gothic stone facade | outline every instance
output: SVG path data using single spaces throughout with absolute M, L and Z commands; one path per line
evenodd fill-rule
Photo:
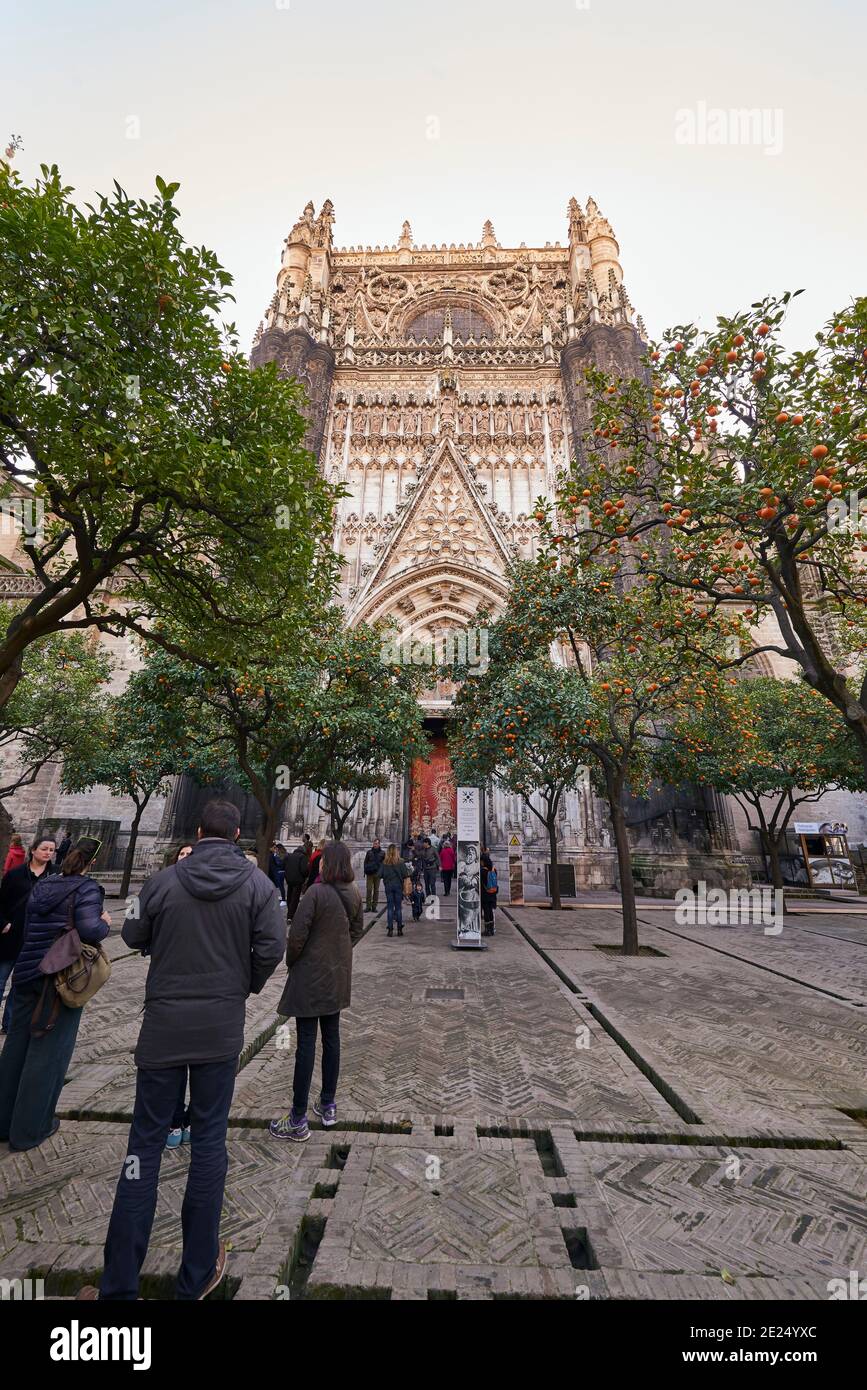
M 621 374 L 641 372 L 644 332 L 629 303 L 613 230 L 592 199 L 584 207 L 570 200 L 565 243 L 504 248 L 488 221 L 476 245 L 417 246 L 407 222 L 393 247 L 335 249 L 332 244 L 333 207 L 327 201 L 317 217 L 309 203 L 286 239 L 276 290 L 254 343 L 253 364 L 273 361 L 304 384 L 309 398 L 309 442 L 325 475 L 348 489 L 337 519 L 335 544 L 343 559 L 341 598 L 350 625 L 391 618 L 405 637 L 436 647 L 475 621 L 479 608 L 496 612 L 506 598 L 509 561 L 533 556 L 539 539 L 533 502 L 553 492 L 558 472 L 579 449 L 588 423 L 582 369 L 590 361 Z M 744 881 L 745 865 L 734 849 L 731 820 L 721 800 L 698 793 L 678 800 L 664 796 L 631 808 L 642 876 L 659 890 L 683 883 L 689 864 L 712 881 Z M 440 777 L 411 787 L 396 777 L 388 789 L 363 796 L 347 835 L 356 844 L 400 838 L 408 829 L 451 828 L 451 807 Z M 563 860 L 573 864 L 579 886 L 611 886 L 616 875 L 605 813 L 588 788 L 566 797 L 560 826 Z M 519 799 L 494 790 L 485 803 L 486 836 L 493 853 L 504 857 L 513 835 L 523 844 L 530 884 L 541 887 L 547 854 L 544 830 Z M 442 748 L 453 691 L 442 682 L 425 692 L 421 714 L 436 738 L 434 763 Z M 315 799 L 299 792 L 287 810 L 286 838 L 326 828 Z

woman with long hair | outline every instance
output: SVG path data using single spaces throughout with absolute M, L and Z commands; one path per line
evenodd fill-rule
M 0 884 L 0 1000 L 7 981 L 13 970 L 22 945 L 26 907 L 31 891 L 43 875 L 52 873 L 52 863 L 55 853 L 55 842 L 52 836 L 36 837 L 31 845 L 25 861 L 5 873 Z M 0 1027 L 0 1032 L 7 1034 L 11 1018 L 12 991 L 10 987 Z
M 73 924 L 82 942 L 97 945 L 108 933 L 112 920 L 103 909 L 104 889 L 86 874 L 99 848 L 98 840 L 84 839 L 65 855 L 60 875 L 44 876 L 33 887 L 26 906 L 23 939 L 13 975 L 14 998 L 7 1040 L 0 1059 L 0 1141 L 8 1141 L 11 1149 L 22 1151 L 38 1147 L 58 1129 L 60 1123 L 55 1111 L 75 1045 L 82 1009 L 65 1006 L 56 993 L 52 979 L 40 973 L 40 965 L 51 945 Z
M 317 1031 L 322 1035 L 322 1082 L 320 1095 L 312 1109 L 325 1128 L 336 1125 L 336 1096 L 340 1059 L 340 1014 L 351 1002 L 352 949 L 363 934 L 363 906 L 347 846 L 340 842 L 325 842 L 321 854 L 320 880 L 307 890 L 290 924 L 286 959 L 290 974 L 278 1008 L 278 1015 L 295 1018 L 297 1034 L 292 1109 L 280 1119 L 272 1122 L 269 1131 L 274 1138 L 300 1143 L 309 1139 L 307 1111 L 314 1067 Z
M 404 893 L 404 883 L 407 878 L 413 879 L 413 869 L 399 854 L 396 845 L 392 843 L 388 847 L 380 872 L 386 893 L 387 915 L 387 936 L 392 937 L 395 924 L 398 936 L 403 936 L 402 906 Z

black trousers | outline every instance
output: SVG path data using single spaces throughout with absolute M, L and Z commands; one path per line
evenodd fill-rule
M 449 896 L 454 872 L 454 870 L 441 870 L 441 872 L 443 883 L 443 892 L 444 896 Z
M 219 1248 L 219 1229 L 228 1163 L 226 1140 L 228 1116 L 235 1083 L 238 1059 L 137 1071 L 136 1095 L 126 1157 L 119 1179 L 106 1239 L 100 1300 L 134 1300 L 138 1298 L 139 1276 L 148 1248 L 157 1203 L 159 1174 L 167 1134 L 189 1071 L 191 1154 L 181 1217 L 183 1248 L 175 1295 L 178 1300 L 197 1300 L 214 1272 Z
M 295 1020 L 297 1037 L 293 1089 L 293 1109 L 296 1116 L 301 1116 L 307 1112 L 315 1059 L 317 1024 L 322 1036 L 322 1076 L 321 1099 L 324 1104 L 332 1103 L 335 1099 L 340 1067 L 340 1038 L 339 1029 L 340 1017 L 339 1013 L 316 1017 L 299 1017 Z

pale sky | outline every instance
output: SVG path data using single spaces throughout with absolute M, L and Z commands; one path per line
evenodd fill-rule
M 652 333 L 693 318 L 707 324 L 767 293 L 804 287 L 787 329 L 790 343 L 807 347 L 820 324 L 854 295 L 865 292 L 867 189 L 864 164 L 867 6 L 859 0 L 729 0 L 718 6 L 686 0 L 439 0 L 435 3 L 292 0 L 43 0 L 23 6 L 1 1 L 4 82 L 0 91 L 0 139 L 22 135 L 17 167 L 30 179 L 40 162 L 56 162 L 83 202 L 117 180 L 134 196 L 150 192 L 155 174 L 179 182 L 186 237 L 211 246 L 235 278 L 236 318 L 245 351 L 274 286 L 282 240 L 308 199 L 334 201 L 336 245 L 394 244 L 407 217 L 418 243 L 477 241 L 488 217 L 504 245 L 566 241 L 566 200 L 593 195 L 615 228 L 630 297 Z M 728 112 L 755 109 L 758 140 L 747 144 Z

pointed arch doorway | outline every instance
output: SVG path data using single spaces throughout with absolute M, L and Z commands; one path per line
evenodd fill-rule
M 448 746 L 447 729 L 448 720 L 429 716 L 422 721 L 430 746 L 427 760 L 415 759 L 410 773 L 405 835 L 429 835 L 432 831 L 440 837 L 447 833 L 454 835 L 456 829 L 457 793 Z

